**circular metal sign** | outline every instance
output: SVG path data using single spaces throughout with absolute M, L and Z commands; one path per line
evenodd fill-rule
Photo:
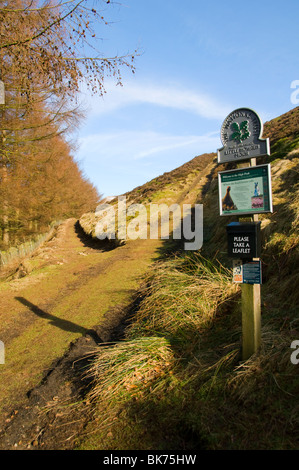
M 269 143 L 269 139 L 262 139 L 262 123 L 258 114 L 250 108 L 239 108 L 228 115 L 224 121 L 221 128 L 221 140 L 224 147 L 218 150 L 218 162 L 221 163 L 231 161 L 235 161 L 254 158 L 266 155 L 270 155 Z

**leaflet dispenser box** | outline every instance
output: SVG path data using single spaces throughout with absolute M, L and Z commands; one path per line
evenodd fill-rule
M 261 253 L 261 222 L 260 221 L 256 222 L 248 222 L 244 223 L 240 222 L 233 222 L 227 225 L 228 255 L 230 258 L 247 259 L 259 258 Z

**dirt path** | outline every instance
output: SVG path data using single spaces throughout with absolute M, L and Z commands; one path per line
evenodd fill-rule
M 69 348 L 78 338 L 85 338 L 85 352 L 98 340 L 106 341 L 110 336 L 102 325 L 107 312 L 129 303 L 132 295 L 140 283 L 140 277 L 146 270 L 156 256 L 160 242 L 156 240 L 141 240 L 131 241 L 124 245 L 108 251 L 88 241 L 78 232 L 75 219 L 69 219 L 59 227 L 56 235 L 23 264 L 24 269 L 31 271 L 29 275 L 0 284 L 1 303 L 0 308 L 1 331 L 0 338 L 5 344 L 5 364 L 0 365 L 1 380 L 0 385 L 0 429 L 6 426 L 18 412 L 18 407 L 25 404 L 28 399 L 28 391 L 36 387 L 47 373 L 52 369 L 53 363 L 63 356 Z

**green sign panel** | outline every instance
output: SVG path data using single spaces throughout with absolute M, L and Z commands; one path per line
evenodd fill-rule
M 270 164 L 262 165 L 220 172 L 218 173 L 219 195 L 220 215 L 240 215 L 255 214 L 273 212 L 272 201 L 271 178 L 271 169 Z

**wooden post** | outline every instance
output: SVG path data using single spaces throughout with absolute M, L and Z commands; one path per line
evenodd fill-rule
M 243 360 L 246 360 L 257 351 L 261 343 L 261 292 L 259 284 L 242 284 L 242 356 Z
M 261 343 L 261 288 L 260 284 L 242 284 L 242 359 L 247 360 L 252 354 L 256 353 Z M 251 166 L 256 166 L 256 158 L 251 159 Z M 258 214 L 254 214 L 252 218 L 253 221 L 258 221 Z

